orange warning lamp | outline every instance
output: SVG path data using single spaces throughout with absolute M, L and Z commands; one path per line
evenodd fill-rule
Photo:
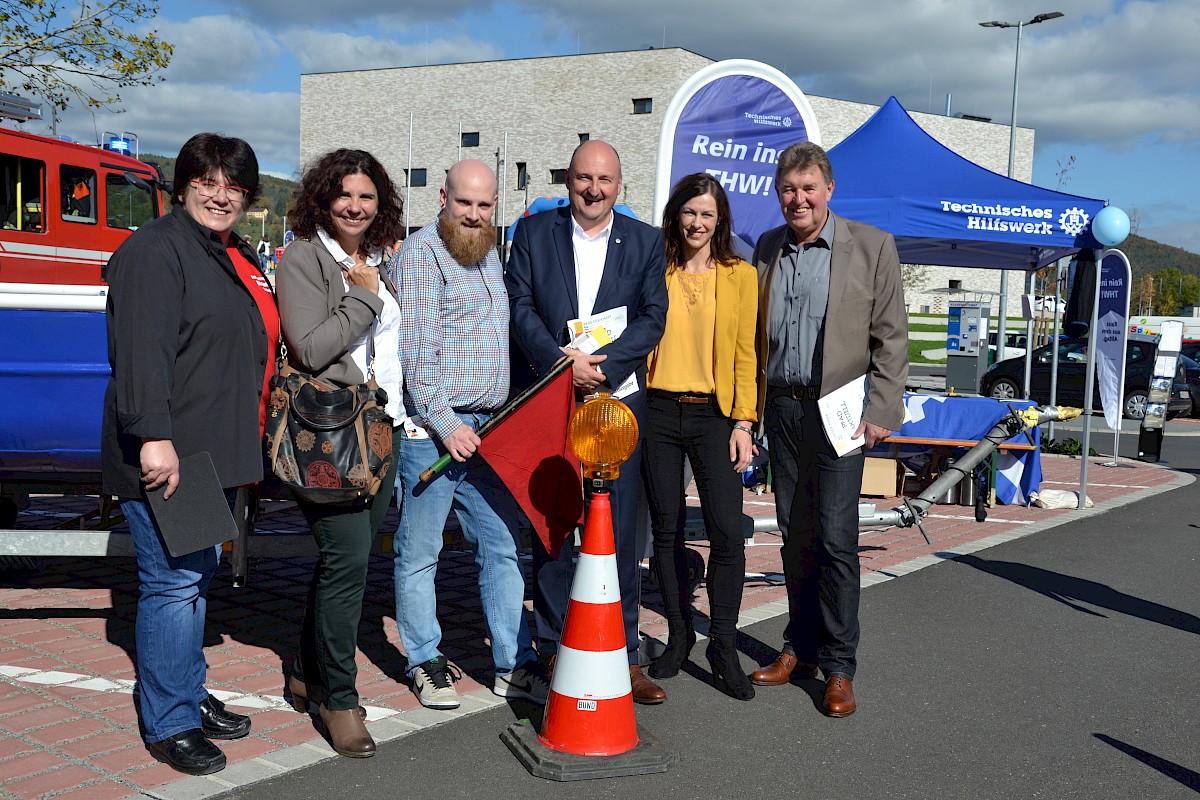
M 629 407 L 605 393 L 600 393 L 585 402 L 574 411 L 568 426 L 568 441 L 572 450 L 582 463 L 584 479 L 611 481 L 618 478 L 620 465 L 629 459 L 637 445 L 639 433 L 637 421 Z

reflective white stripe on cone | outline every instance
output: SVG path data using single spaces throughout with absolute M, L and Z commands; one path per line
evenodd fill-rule
M 609 495 L 598 492 L 592 495 L 582 546 L 573 583 L 541 732 L 537 740 L 544 746 L 557 751 L 588 756 L 613 756 L 628 752 L 639 744 L 634 712 L 616 562 Z

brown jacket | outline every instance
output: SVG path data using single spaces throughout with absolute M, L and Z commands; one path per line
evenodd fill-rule
M 903 420 L 903 395 L 908 369 L 907 315 L 904 301 L 900 265 L 894 238 L 880 229 L 835 215 L 835 233 L 832 245 L 828 302 L 826 311 L 821 384 L 822 396 L 867 373 L 870 382 L 864 419 L 889 430 L 898 430 Z M 757 338 L 759 388 L 758 413 L 762 420 L 766 389 L 766 371 L 769 349 L 767 327 L 773 273 L 779 262 L 788 227 L 784 225 L 767 231 L 759 238 L 752 261 L 759 275 L 759 308 Z

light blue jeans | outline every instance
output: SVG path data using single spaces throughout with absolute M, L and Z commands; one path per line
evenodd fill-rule
M 185 731 L 201 727 L 199 705 L 209 694 L 205 688 L 206 664 L 203 650 L 207 589 L 218 564 L 220 547 L 209 548 L 179 557 L 169 556 L 147 502 L 131 499 L 121 499 L 121 509 L 128 522 L 136 554 L 139 577 L 139 592 L 135 630 L 138 704 L 145 742 L 158 742 Z M 226 497 L 232 504 L 233 490 L 229 490 Z
M 408 676 L 412 676 L 421 664 L 440 655 L 441 630 L 437 617 L 435 579 L 445 523 L 452 508 L 455 512 L 466 540 L 475 555 L 484 617 L 489 629 L 496 674 L 508 674 L 518 666 L 536 658 L 523 604 L 525 581 L 517 554 L 518 506 L 495 472 L 478 456 L 464 463 L 455 462 L 427 484 L 419 481 L 420 473 L 429 467 L 446 451 L 433 440 L 406 439 L 402 447 L 395 488 L 401 503 L 400 525 L 394 538 L 394 577 L 397 627 L 408 658 Z M 458 414 L 461 421 L 477 430 L 488 418 L 488 414 Z

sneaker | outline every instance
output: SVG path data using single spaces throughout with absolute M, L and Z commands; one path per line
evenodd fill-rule
M 550 686 L 550 680 L 546 670 L 539 661 L 533 660 L 519 666 L 511 673 L 503 675 L 496 675 L 492 693 L 502 697 L 528 700 L 538 704 L 543 704 L 547 702 Z
M 452 682 L 462 679 L 462 673 L 443 656 L 439 656 L 418 666 L 412 678 L 413 689 L 418 699 L 423 706 L 434 709 L 454 709 L 459 707 L 460 701 Z

